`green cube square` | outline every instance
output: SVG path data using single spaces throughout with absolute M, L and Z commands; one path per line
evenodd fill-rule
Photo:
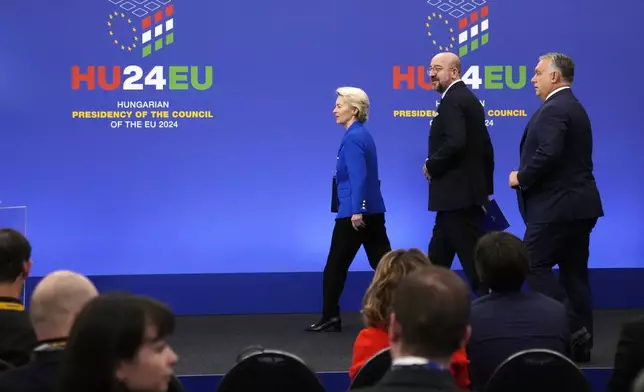
M 468 46 L 466 45 L 459 47 L 459 56 L 463 56 L 467 54 L 468 52 Z
M 166 46 L 172 44 L 174 41 L 174 32 L 171 32 L 166 36 L 165 41 Z
M 162 49 L 163 45 L 163 40 L 162 38 L 155 41 L 155 51 Z
M 489 39 L 489 33 L 486 33 L 482 35 L 481 40 L 481 45 L 484 45 L 488 43 Z
M 476 50 L 479 46 L 479 42 L 478 38 L 471 41 L 471 51 L 472 51 Z
M 143 57 L 149 56 L 151 54 L 152 50 L 152 49 L 151 45 L 147 45 L 143 47 L 142 51 Z

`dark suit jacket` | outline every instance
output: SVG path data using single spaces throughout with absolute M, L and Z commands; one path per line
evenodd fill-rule
M 389 370 L 375 386 L 357 390 L 363 392 L 428 392 L 459 392 L 461 391 L 457 386 L 451 373 L 447 371 L 430 370 L 420 367 L 411 366 L 409 367 L 403 367 L 393 370 Z
M 0 359 L 11 364 L 16 367 L 26 364 L 30 359 L 31 352 L 37 342 L 37 340 L 27 312 L 14 310 L 0 310 Z M 4 302 L 22 304 L 16 298 L 0 297 L 0 302 Z
M 613 392 L 630 391 L 631 385 L 638 374 L 644 367 L 644 315 L 623 324 L 620 334 L 614 361 L 614 367 L 613 374 L 608 384 L 608 392 Z
M 603 216 L 602 204 L 593 173 L 593 140 L 590 120 L 584 108 L 574 95 L 571 89 L 567 88 L 552 95 L 534 114 L 526 126 L 520 145 L 520 166 L 518 174 L 519 187 L 517 190 L 520 210 L 525 223 L 542 223 L 571 220 L 596 218 Z
M 539 348 L 548 349 L 570 356 L 570 336 L 565 307 L 555 300 L 535 292 L 519 292 L 515 293 L 493 293 L 479 298 L 472 304 L 471 321 L 472 334 L 467 347 L 467 354 L 470 361 L 470 374 L 472 389 L 483 390 L 495 368 L 511 355 L 522 350 Z
M 54 351 L 48 351 L 36 352 L 33 361 L 25 366 L 8 371 L 0 376 L 0 391 L 5 392 L 56 392 L 58 370 L 64 353 L 63 349 Z
M 336 218 L 346 218 L 356 214 L 374 214 L 386 212 L 380 188 L 376 145 L 371 135 L 364 125 L 356 121 L 349 127 L 343 138 L 338 152 L 336 169 L 337 195 L 339 207 Z
M 432 121 L 429 137 L 429 155 L 425 165 L 431 177 L 429 196 L 429 211 L 459 210 L 473 206 L 482 206 L 487 202 L 488 196 L 494 193 L 493 185 L 494 155 L 492 143 L 486 126 L 484 109 L 477 97 L 471 92 L 464 82 L 460 81 L 453 84 L 442 99 L 437 110 L 438 114 Z

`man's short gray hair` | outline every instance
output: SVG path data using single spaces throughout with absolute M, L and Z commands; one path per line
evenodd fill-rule
M 572 58 L 562 53 L 555 52 L 551 52 L 540 56 L 539 60 L 551 60 L 551 67 L 555 70 L 559 72 L 563 80 L 569 83 L 572 83 L 574 79 L 574 73 L 575 67 L 574 62 Z

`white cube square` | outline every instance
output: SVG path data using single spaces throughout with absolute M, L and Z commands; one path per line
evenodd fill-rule
M 163 24 L 162 24 L 155 26 L 155 37 L 157 37 L 163 34 Z
M 459 44 L 461 44 L 466 41 L 467 41 L 468 37 L 468 31 L 466 30 L 459 34 Z
M 477 25 L 475 25 L 471 27 L 470 31 L 470 35 L 471 37 L 475 37 L 478 33 L 479 26 Z
M 152 32 L 153 31 L 149 30 L 145 32 L 144 32 L 142 36 L 142 43 L 144 44 L 150 41 L 152 37 Z
M 489 26 L 489 20 L 487 19 L 481 22 L 481 30 L 482 32 L 487 30 Z
M 165 24 L 166 28 L 166 32 L 172 30 L 173 28 L 173 19 L 168 19 Z

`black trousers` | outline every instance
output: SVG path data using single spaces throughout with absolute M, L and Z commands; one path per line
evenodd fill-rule
M 593 328 L 592 297 L 588 274 L 588 267 L 590 235 L 596 224 L 597 218 L 590 219 L 536 224 L 528 223 L 524 237 L 524 242 L 529 251 L 531 266 L 527 281 L 531 290 L 536 291 L 562 302 L 566 308 L 569 320 L 571 335 L 585 327 L 591 337 L 592 345 Z M 552 269 L 555 265 L 559 265 L 559 282 L 555 279 Z
M 350 217 L 336 220 L 332 236 L 331 245 L 323 275 L 323 318 L 332 318 L 340 315 L 339 301 L 344 288 L 349 268 L 361 246 L 364 246 L 371 267 L 375 270 L 382 256 L 391 250 L 390 242 L 386 231 L 384 214 L 374 214 L 372 215 L 363 215 L 364 227 L 357 231 L 353 228 Z
M 483 220 L 485 211 L 479 206 L 474 206 L 464 209 L 449 211 L 437 211 L 432 237 L 428 249 L 428 255 L 432 264 L 451 268 L 455 255 L 457 255 L 473 292 L 479 296 L 487 294 L 489 290 L 481 281 L 474 264 L 474 252 L 477 242 L 484 233 Z

